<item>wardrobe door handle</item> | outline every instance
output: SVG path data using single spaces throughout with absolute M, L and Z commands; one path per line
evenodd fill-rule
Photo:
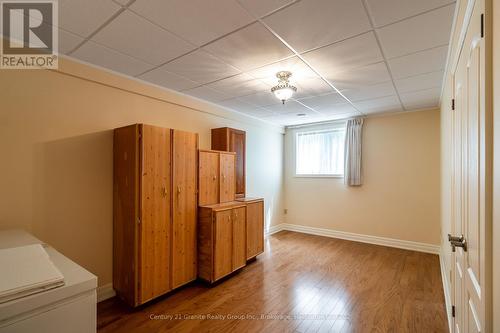
M 166 187 L 164 186 L 162 186 L 161 190 L 161 194 L 163 198 L 164 196 L 164 199 L 167 195 Z
M 177 194 L 179 195 L 181 192 L 181 188 L 179 185 L 177 188 Z

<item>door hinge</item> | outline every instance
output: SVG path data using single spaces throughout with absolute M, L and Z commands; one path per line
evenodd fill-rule
M 453 110 L 455 110 L 455 99 L 452 99 L 451 104 L 452 111 Z
M 453 304 L 452 309 L 451 313 L 452 311 L 452 317 L 455 317 L 455 307 Z
M 481 14 L 481 38 L 485 37 L 484 36 L 484 14 Z

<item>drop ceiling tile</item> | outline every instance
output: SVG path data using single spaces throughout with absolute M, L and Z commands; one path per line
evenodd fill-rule
M 351 89 L 358 89 L 362 86 L 367 86 L 390 81 L 391 79 L 385 62 L 378 63 L 358 68 L 349 71 L 331 74 L 325 76 L 338 90 Z
M 325 120 L 325 116 L 312 111 L 304 113 L 304 116 L 298 116 L 293 114 L 285 115 L 272 115 L 274 116 L 263 118 L 267 121 L 269 121 L 279 125 L 286 126 L 302 124 L 317 122 Z
M 389 96 L 385 97 L 357 102 L 354 103 L 358 110 L 365 114 L 392 112 L 402 111 L 403 109 L 399 100 L 397 96 Z
M 121 6 L 109 0 L 61 0 L 58 7 L 59 15 L 59 27 L 81 36 L 87 37 L 103 24 L 121 9 Z
M 244 7 L 257 17 L 261 17 L 292 2 L 297 0 L 238 0 Z
M 411 0 L 367 0 L 366 3 L 371 16 L 374 22 L 375 27 L 379 27 L 385 25 L 434 9 L 454 2 L 453 0 L 417 0 L 419 1 Z
M 234 75 L 239 73 L 240 71 L 233 67 L 221 61 L 217 58 L 202 50 L 198 50 L 174 60 L 164 65 L 160 68 L 182 76 L 196 82 L 202 83 L 206 83 L 210 82 Z
M 134 0 L 113 0 L 113 1 L 122 6 L 125 6 L 132 1 Z
M 193 81 L 173 73 L 158 68 L 139 76 L 140 79 L 168 88 L 179 91 L 193 88 L 200 85 L 199 83 Z
M 308 97 L 317 96 L 329 93 L 336 91 L 322 79 L 318 77 L 316 78 L 305 78 L 296 83 L 297 91 L 293 96 L 295 99 Z
M 343 104 L 338 104 L 332 105 L 329 107 L 318 111 L 321 113 L 327 115 L 335 115 L 333 114 L 343 115 L 346 117 L 354 115 L 360 115 L 360 114 L 351 104 L 347 103 L 341 103 Z
M 403 79 L 396 80 L 395 83 L 399 92 L 404 93 L 415 91 L 428 89 L 433 88 L 440 88 L 442 84 L 442 80 L 444 75 L 444 71 L 438 71 L 410 77 Z
M 416 53 L 409 55 L 388 60 L 388 64 L 395 79 L 397 79 L 443 70 L 445 69 L 448 46 L 444 46 Z
M 454 4 L 435 10 L 379 29 L 378 34 L 383 49 L 387 58 L 392 58 L 431 48 L 448 44 L 451 33 L 451 28 L 454 12 Z
M 247 103 L 237 98 L 233 98 L 231 99 L 225 100 L 217 103 L 220 105 L 234 110 L 235 110 L 239 112 L 250 113 L 269 112 L 261 108 Z
M 300 102 L 317 111 L 321 111 L 323 110 L 332 108 L 333 105 L 346 103 L 346 101 L 340 94 L 336 93 L 332 93 L 330 94 L 314 97 L 302 99 L 301 98 Z
M 259 23 L 255 23 L 216 41 L 204 47 L 208 51 L 228 63 L 244 71 L 259 67 L 282 59 L 292 55 L 292 53 L 281 41 L 272 34 Z
M 310 0 L 298 2 L 265 18 L 264 21 L 268 25 L 294 48 L 299 52 L 322 46 L 365 32 L 371 29 L 371 25 L 361 0 L 340 0 L 336 1 L 328 0 Z
M 253 94 L 245 96 L 239 97 L 239 99 L 247 103 L 257 106 L 264 106 L 280 104 L 283 103 L 279 100 L 269 91 L 270 92 L 265 92 Z
M 158 65 L 193 50 L 195 47 L 170 33 L 149 22 L 143 18 L 129 11 L 124 11 L 107 26 L 93 37 L 92 40 L 114 49 L 122 53 L 135 57 L 151 64 Z
M 362 35 L 355 37 L 303 54 L 304 59 L 323 75 L 326 76 L 339 72 L 345 71 L 362 66 L 379 62 L 384 60 L 381 52 L 373 32 L 369 32 Z
M 84 61 L 119 72 L 126 75 L 135 76 L 151 68 L 151 65 L 108 48 L 93 42 L 88 41 L 71 54 L 71 56 Z
M 396 91 L 392 82 L 393 81 L 390 81 L 379 84 L 364 86 L 362 86 L 355 88 L 341 91 L 349 100 L 353 102 L 377 98 L 389 96 L 396 95 Z
M 281 71 L 290 71 L 292 74 L 289 81 L 293 84 L 296 84 L 301 81 L 308 78 L 318 78 L 319 76 L 315 73 L 299 58 L 294 56 L 287 59 L 270 64 L 246 72 L 253 77 L 261 80 L 272 86 L 276 85 L 278 81 L 276 74 Z
M 311 112 L 311 110 L 303 105 L 295 101 L 291 100 L 289 101 L 288 101 L 284 104 L 278 104 L 264 107 L 268 110 L 269 110 L 274 113 L 279 114 L 296 114 L 307 113 Z
M 408 93 L 404 93 L 400 95 L 402 101 L 404 105 L 407 110 L 412 110 L 425 108 L 438 107 L 441 90 L 440 88 L 434 88 L 430 89 Z
M 261 81 L 254 78 L 247 74 L 243 73 L 206 85 L 209 87 L 225 93 L 231 96 L 236 97 L 248 95 L 253 94 L 259 92 L 264 92 L 269 90 L 271 87 Z
M 201 86 L 196 88 L 183 91 L 183 93 L 205 100 L 216 103 L 226 99 L 230 99 L 230 96 L 209 88 L 205 86 Z
M 219 0 L 215 1 L 199 0 L 137 0 L 130 7 L 130 9 L 154 22 L 180 37 L 196 45 L 200 46 L 206 43 L 222 36 L 250 23 L 254 20 L 245 10 L 240 4 L 233 0 Z
M 61 54 L 67 54 L 71 51 L 84 40 L 83 38 L 75 34 L 65 31 L 61 29 L 58 29 L 58 48 L 59 48 L 58 52 Z

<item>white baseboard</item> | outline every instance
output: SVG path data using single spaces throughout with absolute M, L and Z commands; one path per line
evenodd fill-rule
M 105 300 L 115 296 L 116 294 L 113 288 L 112 283 L 108 283 L 108 284 L 101 286 L 97 288 L 97 302 L 101 302 Z
M 268 236 L 283 230 L 282 226 L 285 224 L 277 224 L 279 225 L 270 226 L 267 231 L 266 229 L 265 236 Z
M 439 256 L 440 261 L 440 265 L 442 280 L 443 287 L 445 300 L 446 312 L 448 321 L 449 331 L 451 333 L 452 331 L 452 324 L 453 320 L 452 315 L 452 311 L 451 292 L 449 280 L 448 280 L 446 267 L 444 259 L 444 253 L 441 248 L 441 250 Z
M 428 253 L 436 254 L 440 254 L 440 246 L 431 244 L 383 237 L 339 231 L 328 229 L 283 223 L 271 227 L 266 235 L 269 235 L 284 230 L 292 231 L 309 234 L 342 239 L 366 243 L 391 247 Z

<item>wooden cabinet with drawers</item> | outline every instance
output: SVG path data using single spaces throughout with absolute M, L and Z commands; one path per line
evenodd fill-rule
M 246 179 L 246 132 L 238 129 L 225 127 L 221 128 L 216 128 L 211 130 L 211 149 L 230 152 L 235 152 L 236 156 L 235 164 L 236 174 L 236 180 L 235 184 L 236 188 L 235 192 L 237 198 L 245 197 Z
M 245 266 L 246 264 L 246 242 L 247 238 L 246 233 L 246 203 L 238 202 L 232 202 L 203 206 L 199 206 L 198 245 L 198 276 L 202 279 L 211 283 L 216 281 Z
M 114 167 L 113 204 L 113 286 L 119 296 L 132 306 L 137 306 L 195 279 L 197 275 L 196 230 L 197 223 L 197 158 L 198 134 L 140 124 L 136 124 L 114 130 Z
M 235 153 L 231 152 L 216 151 L 210 150 L 199 150 L 199 206 L 234 201 L 235 197 Z

